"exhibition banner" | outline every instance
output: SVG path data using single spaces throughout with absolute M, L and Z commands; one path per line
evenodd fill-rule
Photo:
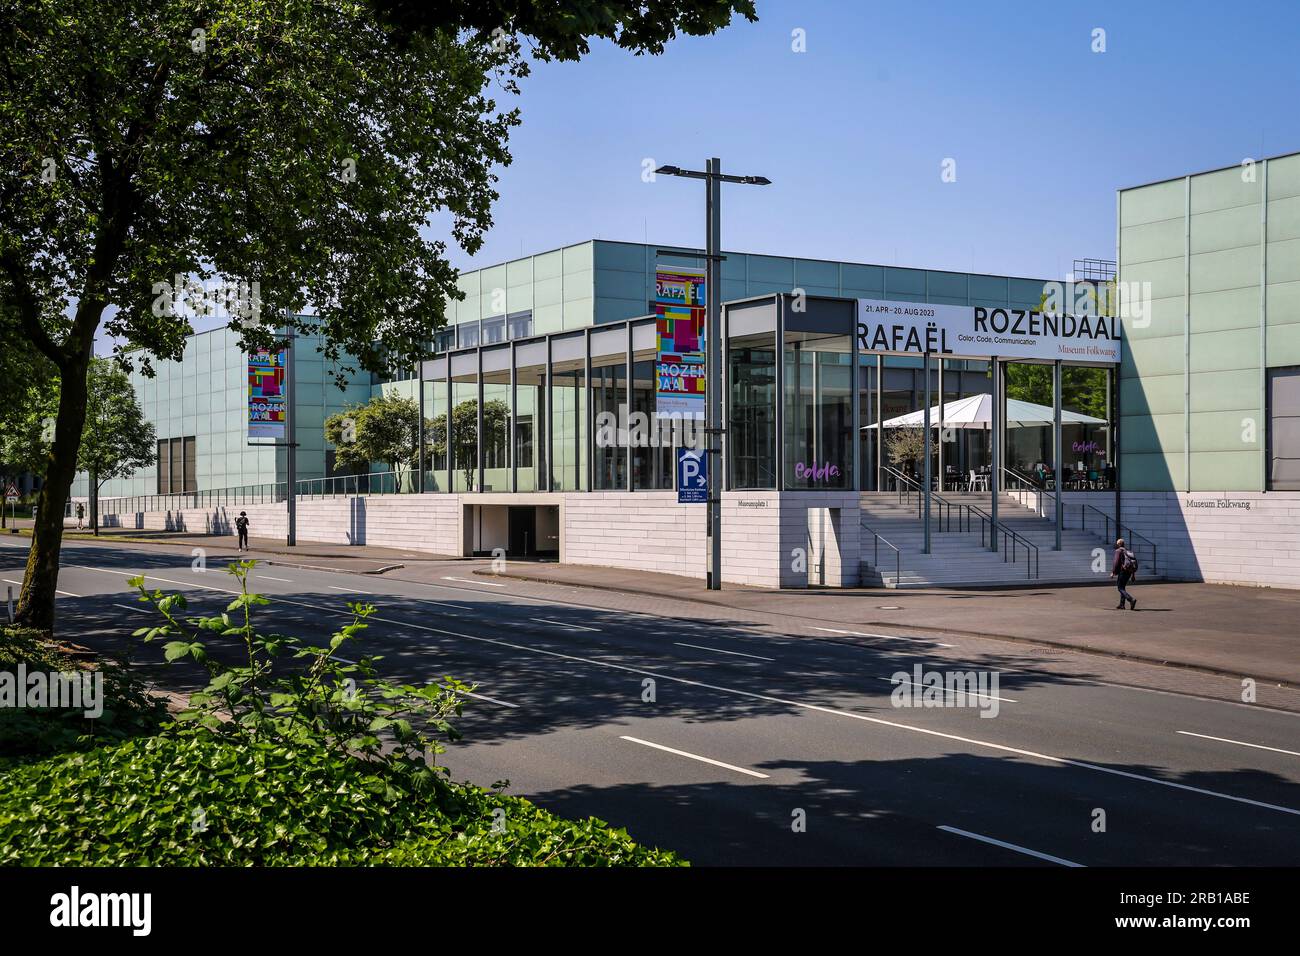
M 286 405 L 285 350 L 274 351 L 259 351 L 250 355 L 247 363 L 248 383 L 247 409 L 248 415 L 248 438 L 284 440 L 286 433 Z
M 995 357 L 1106 363 L 1120 362 L 1120 320 L 1117 316 L 1055 314 L 1015 308 L 966 306 L 858 299 L 857 333 L 860 351 L 979 358 Z
M 657 333 L 656 410 L 659 415 L 703 418 L 705 414 L 705 342 L 707 289 L 704 270 L 659 265 L 656 271 L 656 288 L 654 306 Z

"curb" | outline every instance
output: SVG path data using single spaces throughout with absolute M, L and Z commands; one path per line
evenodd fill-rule
M 1243 672 L 1222 670 L 1208 665 L 1177 661 L 1123 651 L 1115 651 L 1054 641 L 988 632 L 910 625 L 892 621 L 867 621 L 862 623 L 844 622 L 846 626 L 900 629 L 919 633 L 924 636 L 946 635 L 1012 642 L 1100 656 L 1137 663 L 1182 669 L 1219 677 L 1242 678 Z M 473 574 L 572 587 L 634 594 L 663 598 L 662 592 L 630 587 L 617 587 L 595 583 L 569 583 L 515 573 L 502 573 L 475 571 Z M 1257 674 L 1252 676 L 1255 680 L 1287 689 L 1297 689 L 1300 685 L 1292 679 Z M 674 596 L 673 600 L 688 602 L 714 607 L 723 606 L 722 602 L 705 600 L 690 596 Z M 808 640 L 838 641 L 837 638 L 812 637 Z M 764 613 L 792 616 L 783 611 L 764 611 Z

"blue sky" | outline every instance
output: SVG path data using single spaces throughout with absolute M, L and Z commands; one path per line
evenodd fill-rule
M 515 163 L 502 171 L 494 225 L 479 255 L 453 257 L 465 269 L 592 238 L 693 245 L 703 243 L 702 185 L 673 178 L 642 182 L 642 161 L 698 167 L 717 154 L 729 172 L 766 174 L 775 185 L 723 187 L 723 246 L 742 251 L 1042 277 L 1063 277 L 1076 257 L 1114 258 L 1116 188 L 1300 149 L 1300 71 L 1296 68 L 1300 4 L 1179 2 L 824 2 L 758 0 L 759 24 L 738 23 L 714 37 L 677 39 L 661 57 L 635 57 L 603 43 L 579 64 L 538 64 L 518 100 L 524 121 L 510 141 Z M 941 163 L 955 159 L 956 182 L 941 181 Z M 793 30 L 805 31 L 806 53 L 791 51 Z M 1092 52 L 1094 28 L 1105 29 L 1105 53 Z

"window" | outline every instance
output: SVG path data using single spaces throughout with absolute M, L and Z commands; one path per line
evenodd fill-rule
M 196 438 L 191 436 L 187 437 L 158 440 L 157 445 L 157 494 L 188 493 L 197 491 L 196 462 Z
M 479 345 L 479 323 L 476 321 L 458 324 L 456 327 L 458 340 L 458 347 L 462 349 L 475 347 Z
M 532 310 L 511 313 L 507 317 L 508 333 L 509 339 L 517 339 L 530 337 L 533 333 Z
M 1268 369 L 1267 410 L 1267 431 L 1266 436 L 1268 467 L 1267 490 L 1300 490 L 1300 366 Z
M 505 316 L 498 316 L 482 320 L 482 344 L 492 344 L 506 341 L 506 320 Z

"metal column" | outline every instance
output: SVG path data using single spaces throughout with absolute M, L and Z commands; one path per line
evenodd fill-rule
M 418 391 L 418 418 L 417 449 L 418 460 L 417 465 L 417 492 L 422 494 L 426 491 L 425 482 L 426 436 L 425 430 L 426 408 L 423 372 L 423 360 L 417 360 L 416 371 L 416 387 Z
M 514 340 L 510 342 L 510 373 L 509 388 L 510 394 L 509 425 L 506 444 L 509 479 L 509 490 L 514 494 L 518 489 L 517 472 L 518 466 L 516 450 L 517 416 L 517 344 Z
M 996 552 L 998 548 L 997 541 L 998 495 L 1000 463 L 1000 424 L 1003 416 L 1001 364 L 996 356 L 990 358 L 992 378 L 992 398 L 990 416 L 990 451 L 991 457 L 989 486 L 991 498 L 991 507 L 990 550 Z
M 721 271 L 720 266 L 720 226 L 721 160 L 715 157 L 708 160 L 706 185 L 707 193 L 706 254 L 707 258 L 706 303 L 707 327 L 706 331 L 707 483 L 707 529 L 709 561 L 707 579 L 708 590 L 718 590 L 721 586 L 721 538 L 720 447 L 719 438 L 721 429 L 720 314 Z
M 1064 452 L 1062 434 L 1062 381 L 1063 371 L 1062 362 L 1058 359 L 1053 364 L 1053 445 L 1055 458 L 1056 488 L 1054 513 L 1055 529 L 1054 551 L 1062 551 L 1063 494 Z
M 851 335 L 851 364 L 850 387 L 853 480 L 852 488 L 856 492 L 862 492 L 864 483 L 862 474 L 861 437 L 860 381 L 863 370 L 859 368 L 859 345 L 856 329 Z
M 932 467 L 931 458 L 932 450 L 931 415 L 930 354 L 928 350 L 923 353 L 923 363 L 922 367 L 924 384 L 923 415 L 923 503 L 923 544 L 922 553 L 927 554 L 931 553 L 931 497 Z
M 633 473 L 634 455 L 631 428 L 631 420 L 634 396 L 633 363 L 634 359 L 632 341 L 631 327 L 630 322 L 625 325 L 625 363 L 626 385 L 625 391 L 627 427 L 623 429 L 625 452 L 625 491 L 632 492 L 634 488 L 634 477 Z M 711 297 L 708 290 L 705 295 Z M 710 462 L 710 467 L 715 463 Z
M 945 361 L 941 355 L 938 361 L 938 372 L 937 377 L 939 417 L 938 427 L 939 431 L 937 450 L 937 461 L 936 465 L 938 484 L 938 489 L 941 494 L 945 491 L 945 478 L 946 474 L 944 448 L 946 434 L 945 425 L 946 414 L 945 405 L 945 392 L 944 371 Z
M 294 350 L 295 328 L 289 324 L 286 328 L 285 374 L 287 387 L 286 418 L 287 469 L 287 545 L 291 547 L 296 545 L 296 417 L 295 411 L 296 401 L 296 374 Z

